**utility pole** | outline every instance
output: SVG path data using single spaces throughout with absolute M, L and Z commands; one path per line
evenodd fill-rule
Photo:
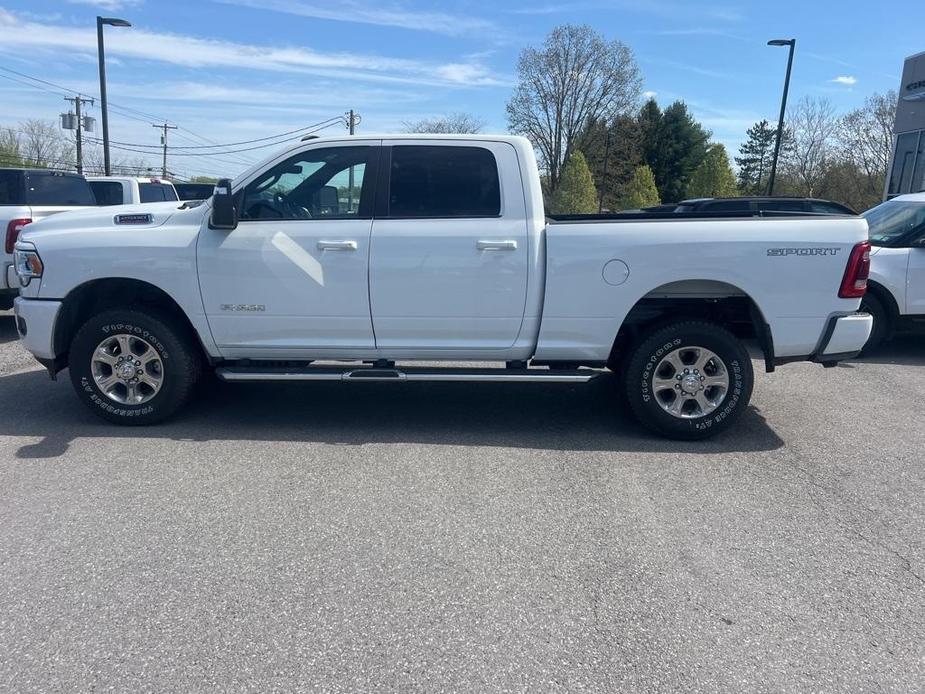
M 165 124 L 152 124 L 152 127 L 162 129 L 163 133 L 161 137 L 163 148 L 162 178 L 167 178 L 167 131 L 170 129 L 177 129 L 179 126 Z
M 354 166 L 350 165 L 348 172 L 348 210 L 352 209 L 353 203 L 353 194 L 355 183 L 355 175 Z M 355 129 L 361 120 L 360 114 L 355 113 L 354 109 L 350 109 L 347 113 L 347 127 L 351 136 L 355 135 Z
M 88 103 L 92 105 L 95 103 L 95 99 L 78 95 L 74 97 L 65 97 L 65 101 L 69 102 L 74 104 L 74 113 L 61 114 L 61 122 L 62 128 L 75 130 L 76 142 L 76 170 L 78 174 L 83 174 L 82 130 L 86 130 L 92 132 L 93 128 L 94 119 L 88 116 L 84 117 L 81 112 L 81 107 L 83 103 Z
M 348 130 L 350 135 L 355 135 L 355 127 L 360 123 L 361 119 L 360 115 L 356 113 L 352 108 L 346 114 L 348 118 L 347 123 Z

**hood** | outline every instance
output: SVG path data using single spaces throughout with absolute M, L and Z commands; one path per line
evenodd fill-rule
M 160 227 L 177 214 L 181 212 L 189 212 L 200 205 L 192 204 L 200 201 L 171 201 L 167 202 L 95 207 L 59 213 L 29 224 L 23 231 L 22 239 L 27 241 L 35 235 L 50 231 L 57 232 L 98 230 L 102 231 L 116 229 L 125 230 L 136 229 L 140 231 Z

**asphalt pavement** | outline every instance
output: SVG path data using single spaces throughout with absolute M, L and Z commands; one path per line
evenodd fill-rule
M 211 384 L 186 411 L 169 423 L 149 428 L 119 428 L 97 419 L 74 396 L 66 372 L 54 384 L 17 344 L 11 318 L 0 314 L 0 690 L 13 692 L 382 691 L 415 692 L 911 692 L 925 689 L 925 338 L 899 339 L 873 358 L 831 369 L 800 363 L 758 376 L 752 407 L 734 430 L 707 442 L 681 443 L 653 438 L 619 409 L 610 377 L 588 384 Z

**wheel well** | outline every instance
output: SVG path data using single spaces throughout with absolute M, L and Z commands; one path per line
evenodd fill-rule
M 641 338 L 661 326 L 678 320 L 701 319 L 722 325 L 737 337 L 746 340 L 755 340 L 763 353 L 767 371 L 773 371 L 774 349 L 770 329 L 756 303 L 746 294 L 732 285 L 710 281 L 675 282 L 658 288 L 638 301 L 629 312 L 623 322 L 614 341 L 607 365 L 614 369 Z
M 867 291 L 874 295 L 883 305 L 885 309 L 889 312 L 891 321 L 895 321 L 900 314 L 898 305 L 891 291 L 882 285 L 872 280 L 868 282 L 868 287 Z
M 185 313 L 171 296 L 152 284 L 139 280 L 123 278 L 108 278 L 90 281 L 72 290 L 65 298 L 55 326 L 54 335 L 54 350 L 60 363 L 66 364 L 66 356 L 75 333 L 90 317 L 106 310 L 118 308 L 152 308 L 176 321 L 175 325 L 183 327 L 195 345 L 202 351 L 203 357 L 207 356 L 197 333 Z

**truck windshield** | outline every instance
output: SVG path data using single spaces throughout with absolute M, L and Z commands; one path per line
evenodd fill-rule
M 875 246 L 892 246 L 900 243 L 908 237 L 925 234 L 925 203 L 894 201 L 887 201 L 867 211 L 861 215 L 868 221 L 870 243 Z

